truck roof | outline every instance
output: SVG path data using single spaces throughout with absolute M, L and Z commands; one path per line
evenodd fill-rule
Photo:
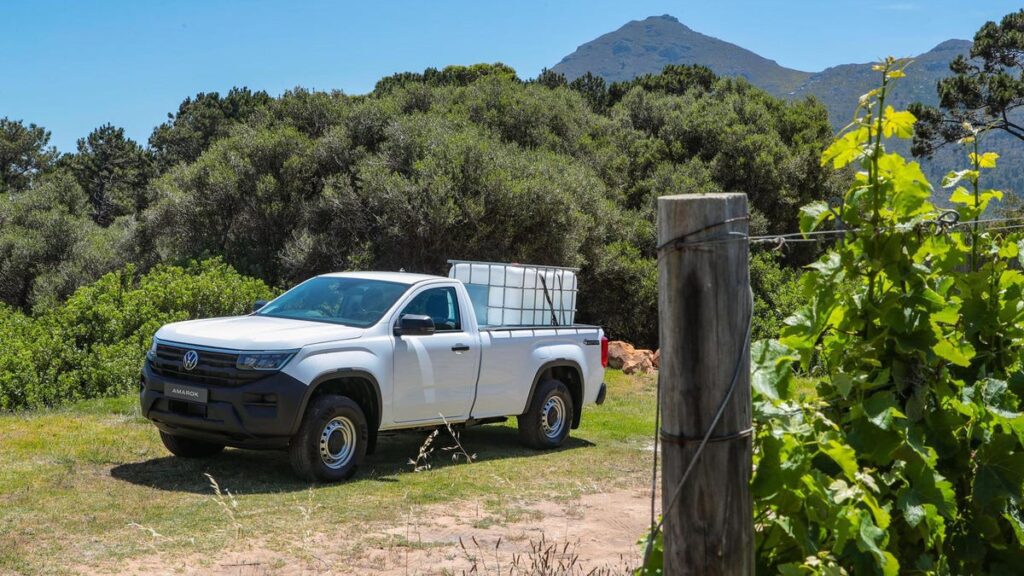
M 325 277 L 345 277 L 375 280 L 405 284 L 410 285 L 429 280 L 439 280 L 437 279 L 449 280 L 447 277 L 430 275 L 400 272 L 350 271 L 352 272 L 339 272 L 324 274 L 320 276 Z

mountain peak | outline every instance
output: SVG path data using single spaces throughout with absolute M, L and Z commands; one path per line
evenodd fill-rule
M 968 50 L 974 45 L 971 41 L 959 39 L 951 39 L 940 43 L 928 52 L 964 51 Z
M 649 35 L 657 35 L 676 32 L 692 32 L 692 30 L 681 22 L 678 18 L 669 14 L 653 15 L 642 19 L 630 20 L 616 31 L 603 35 L 616 34 L 622 34 L 627 33 L 632 30 L 637 33 L 645 33 Z
M 632 21 L 618 29 L 584 44 L 553 67 L 553 71 L 564 74 L 570 81 L 589 72 L 602 77 L 609 82 L 629 80 L 643 74 L 660 72 L 668 65 L 705 65 L 718 75 L 744 77 L 755 85 L 770 86 L 770 90 L 777 93 L 791 92 L 807 77 L 807 73 L 786 68 L 741 47 L 700 33 L 690 29 L 673 16 L 666 14 Z
M 658 16 L 650 16 L 642 20 L 635 20 L 630 22 L 619 31 L 630 26 L 644 25 L 648 32 L 674 30 L 692 32 L 692 30 L 684 24 L 677 18 L 669 14 L 665 14 Z

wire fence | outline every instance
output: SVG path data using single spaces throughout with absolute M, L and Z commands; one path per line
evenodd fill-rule
M 817 230 L 806 232 L 792 232 L 776 234 L 745 236 L 752 247 L 765 245 L 782 248 L 789 244 L 808 243 L 816 243 L 866 232 L 874 233 L 924 231 L 940 234 L 950 232 L 960 228 L 981 227 L 988 231 L 1006 231 L 1024 228 L 1024 217 L 1011 217 L 979 219 L 960 221 L 958 212 L 954 210 L 943 210 L 937 218 L 895 227 L 865 228 L 839 228 L 828 230 Z

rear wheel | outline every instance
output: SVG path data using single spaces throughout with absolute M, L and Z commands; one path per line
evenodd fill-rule
M 537 449 L 548 449 L 560 446 L 569 435 L 574 411 L 572 396 L 563 382 L 553 379 L 547 379 L 539 382 L 526 413 L 518 417 L 518 426 L 521 441 L 528 446 Z
M 221 453 L 224 449 L 224 445 L 173 435 L 160 431 L 160 438 L 165 447 L 173 454 L 178 457 L 191 458 L 209 457 Z
M 334 482 L 348 479 L 354 474 L 365 456 L 368 445 L 368 428 L 365 416 L 359 406 L 351 398 L 335 395 L 323 395 L 313 400 L 297 433 L 292 439 L 289 449 L 291 464 L 296 474 L 309 481 Z

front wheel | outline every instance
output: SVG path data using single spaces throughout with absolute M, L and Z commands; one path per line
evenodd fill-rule
M 548 379 L 539 383 L 526 412 L 518 417 L 518 424 L 520 439 L 525 445 L 537 449 L 548 449 L 560 446 L 568 436 L 572 423 L 574 411 L 573 399 L 567 387 L 560 380 Z
M 334 395 L 323 395 L 315 399 L 307 411 L 297 434 L 293 437 L 289 448 L 291 465 L 297 475 L 309 481 L 333 482 L 346 480 L 354 474 L 365 456 L 368 444 L 368 428 L 365 416 L 359 406 L 350 398 Z

